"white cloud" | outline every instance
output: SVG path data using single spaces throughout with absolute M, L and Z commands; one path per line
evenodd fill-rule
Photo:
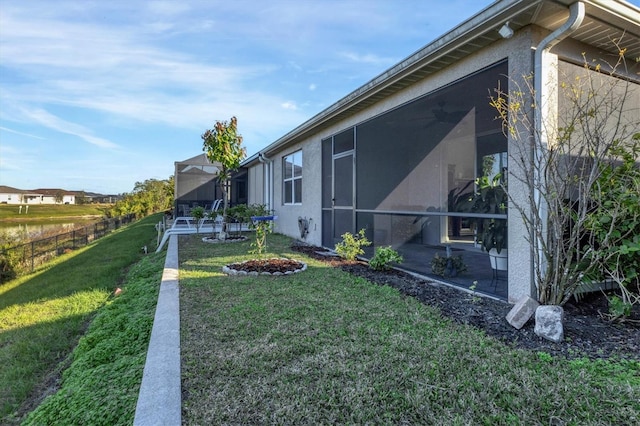
M 394 1 L 390 0 L 324 0 L 320 2 L 277 0 L 266 2 L 239 0 L 233 2 L 209 1 L 79 2 L 75 0 L 33 0 L 18 2 L 0 1 L 0 50 L 2 54 L 2 78 L 0 82 L 0 127 L 4 133 L 2 145 L 19 146 L 22 137 L 33 137 L 33 147 L 46 139 L 29 157 L 29 169 L 34 180 L 39 170 L 46 171 L 45 182 L 72 169 L 77 176 L 102 187 L 98 179 L 116 174 L 122 177 L 111 193 L 129 190 L 135 180 L 171 175 L 173 161 L 188 158 L 201 152 L 200 134 L 217 120 L 237 116 L 249 155 L 269 144 L 343 96 L 451 26 L 445 19 L 428 20 L 430 14 L 444 15 L 451 10 L 444 6 L 436 12 L 425 6 L 423 0 Z M 74 158 L 76 138 L 103 150 L 85 150 L 96 158 Z M 22 178 L 24 173 L 7 174 L 6 149 L 2 155 L 3 181 Z M 56 154 L 57 169 L 41 163 Z M 424 32 L 434 25 L 447 26 L 433 35 Z M 449 13 L 451 23 L 460 23 L 461 16 Z M 25 167 L 26 159 L 21 156 L 15 163 Z
M 18 131 L 8 128 L 1 126 L 0 127 L 0 131 L 4 131 L 31 138 L 39 139 L 44 140 L 44 138 L 42 137 L 31 134 Z
M 281 104 L 281 107 L 288 110 L 296 110 L 298 109 L 296 103 L 292 101 L 288 101 Z
M 41 125 L 59 132 L 72 135 L 84 140 L 93 145 L 103 148 L 111 149 L 118 148 L 118 145 L 105 139 L 96 136 L 88 129 L 81 125 L 64 120 L 42 109 L 36 109 L 34 110 L 23 110 L 23 113 L 32 120 Z
M 383 57 L 373 54 L 361 54 L 354 52 L 343 52 L 339 55 L 353 62 L 377 65 L 389 65 L 393 64 L 395 60 L 393 58 Z

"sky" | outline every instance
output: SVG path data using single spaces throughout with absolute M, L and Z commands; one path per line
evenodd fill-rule
M 168 179 L 174 172 L 174 163 L 203 153 L 201 135 L 218 121 L 236 116 L 248 155 L 252 155 L 492 3 L 492 0 L 212 0 L 148 1 L 138 0 L 84 1 L 46 0 L 0 0 L 0 184 L 22 189 L 59 188 L 111 194 L 130 192 L 136 183 L 148 179 Z

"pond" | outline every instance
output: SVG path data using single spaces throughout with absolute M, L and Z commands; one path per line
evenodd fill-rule
M 64 218 L 56 220 L 39 220 L 18 222 L 16 221 L 0 221 L 0 240 L 21 239 L 26 238 L 33 239 L 70 231 L 76 228 L 89 225 L 97 221 L 95 218 L 91 219 Z

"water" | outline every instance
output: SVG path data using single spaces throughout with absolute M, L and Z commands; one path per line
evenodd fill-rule
M 73 222 L 53 222 L 49 221 L 39 222 L 10 222 L 0 223 L 0 239 L 35 239 L 49 235 L 53 235 L 68 232 L 78 227 L 86 226 L 97 221 L 94 219 L 89 220 L 80 220 Z

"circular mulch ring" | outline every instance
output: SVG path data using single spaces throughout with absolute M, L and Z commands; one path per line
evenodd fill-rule
M 307 264 L 296 260 L 283 258 L 271 258 L 269 259 L 256 259 L 243 262 L 226 265 L 222 269 L 225 274 L 232 275 L 250 275 L 254 276 L 263 275 L 269 275 L 276 276 L 289 275 L 301 272 L 307 270 Z
M 202 241 L 206 243 L 229 243 L 246 241 L 248 239 L 245 235 L 240 237 L 227 237 L 226 239 L 222 240 L 219 239 L 214 237 L 204 237 L 203 236 Z

